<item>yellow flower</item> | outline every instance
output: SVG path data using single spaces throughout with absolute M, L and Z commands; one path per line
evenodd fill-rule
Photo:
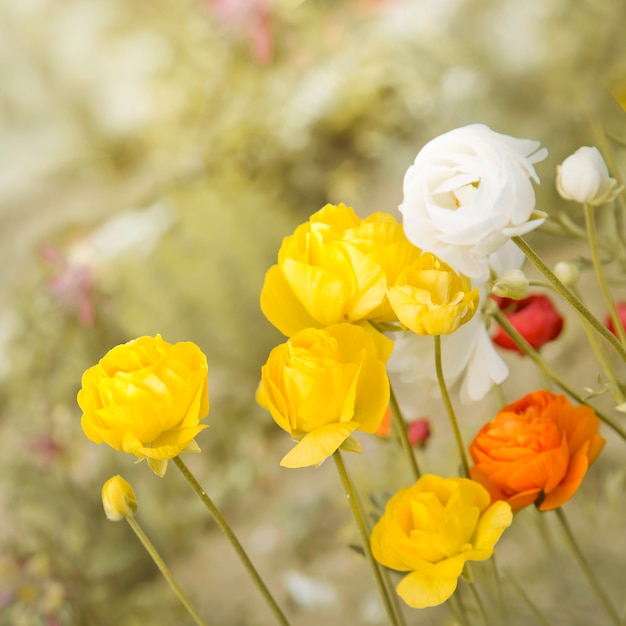
M 278 263 L 268 270 L 261 295 L 261 307 L 267 319 L 288 337 L 305 328 L 322 328 L 332 324 L 370 319 L 376 321 L 389 321 L 397 319 L 386 299 L 387 285 L 393 283 L 401 268 L 419 256 L 420 251 L 407 241 L 402 228 L 392 216 L 379 212 L 363 220 L 354 214 L 354 210 L 341 204 L 326 206 L 312 216 L 309 221 L 296 228 L 294 234 L 284 239 L 278 254 Z
M 465 563 L 469 560 L 480 561 L 488 559 L 494 552 L 494 547 L 503 532 L 512 522 L 511 506 L 501 501 L 491 504 L 488 492 L 479 484 L 463 477 L 446 479 L 433 475 L 424 475 L 411 487 L 399 491 L 388 501 L 384 514 L 372 531 L 371 546 L 375 559 L 383 565 L 392 569 L 410 573 L 403 578 L 396 589 L 401 598 L 412 608 L 425 608 L 443 603 L 453 594 Z
M 358 325 L 340 324 L 321 329 L 305 329 L 274 349 L 262 369 L 261 381 L 257 393 L 257 402 L 268 410 L 278 425 L 300 442 L 281 460 L 281 466 L 293 468 L 317 465 L 340 448 L 357 452 L 361 451 L 360 445 L 351 435 L 357 429 L 371 434 L 376 431 L 388 406 L 390 393 L 385 364 L 391 352 L 393 343 L 381 334 L 374 331 L 368 332 Z
M 111 349 L 98 363 L 83 374 L 82 387 L 78 394 L 78 403 L 83 412 L 81 424 L 85 435 L 92 441 L 99 444 L 104 442 L 117 450 L 136 455 L 139 459 L 148 458 L 152 469 L 162 477 L 167 466 L 167 461 L 183 451 L 200 451 L 193 438 L 207 425 L 198 424 L 209 412 L 207 365 L 206 357 L 195 344 L 188 342 L 169 344 L 158 335 L 154 337 L 145 336 Z
M 133 517 L 137 511 L 137 504 L 136 497 L 131 485 L 123 478 L 119 474 L 107 480 L 102 489 L 102 497 L 103 507 L 107 518 L 112 521 L 120 521 L 127 517 Z
M 476 311 L 479 298 L 478 288 L 472 290 L 470 278 L 457 274 L 454 269 L 430 253 L 422 253 L 420 257 L 400 272 L 394 285 L 390 286 L 388 293 L 389 300 L 400 322 L 415 333 L 422 335 L 439 335 L 452 333 L 461 325 L 470 320 Z

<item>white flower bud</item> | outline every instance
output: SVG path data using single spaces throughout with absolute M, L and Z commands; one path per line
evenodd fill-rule
M 515 269 L 507 272 L 497 279 L 493 287 L 492 292 L 499 297 L 509 298 L 517 300 L 523 298 L 528 293 L 529 282 L 524 273 L 520 269 Z
M 557 168 L 556 188 L 559 193 L 564 199 L 597 206 L 611 201 L 622 188 L 617 188 L 617 181 L 610 177 L 607 166 L 602 156 L 597 148 L 584 146 L 568 157 Z
M 554 273 L 563 284 L 567 286 L 572 286 L 576 285 L 580 277 L 580 272 L 577 266 L 572 261 L 559 261 L 554 267 Z

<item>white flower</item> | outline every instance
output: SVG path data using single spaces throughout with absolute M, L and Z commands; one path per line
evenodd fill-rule
M 603 204 L 613 199 L 620 190 L 617 186 L 617 181 L 609 176 L 608 168 L 598 149 L 594 147 L 583 146 L 564 160 L 557 170 L 556 186 L 559 193 L 564 199 L 590 204 L 595 206 Z
M 548 151 L 535 141 L 515 138 L 495 132 L 485 125 L 474 124 L 451 131 L 432 140 L 424 146 L 404 177 L 404 199 L 399 208 L 402 214 L 405 233 L 411 242 L 425 251 L 432 252 L 464 274 L 481 281 L 488 277 L 488 256 L 496 252 L 513 236 L 522 235 L 539 226 L 546 219 L 544 214 L 535 213 L 535 194 L 530 179 L 539 182 L 533 164 L 544 159 Z

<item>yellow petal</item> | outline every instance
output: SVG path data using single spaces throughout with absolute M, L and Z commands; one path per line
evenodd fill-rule
M 353 422 L 331 424 L 318 428 L 303 437 L 297 444 L 281 461 L 280 466 L 291 468 L 297 468 L 317 465 L 334 453 L 359 425 Z
M 503 501 L 499 501 L 492 504 L 483 514 L 479 520 L 473 542 L 476 549 L 493 549 L 504 530 L 510 526 L 512 522 L 513 516 L 510 505 Z
M 352 295 L 352 286 L 328 270 L 291 259 L 286 259 L 281 267 L 287 283 L 309 315 L 318 322 L 313 326 L 325 326 L 346 321 L 345 313 L 347 305 Z
M 288 337 L 293 335 L 305 328 L 314 327 L 320 327 L 321 323 L 312 317 L 298 299 L 285 279 L 279 265 L 274 265 L 267 271 L 260 299 L 261 310 L 266 317 L 281 333 Z
M 396 589 L 399 595 L 405 603 L 414 608 L 425 608 L 439 605 L 446 601 L 455 591 L 458 581 L 458 576 L 446 578 L 434 577 L 422 572 L 414 571 L 404 577 L 398 585 Z

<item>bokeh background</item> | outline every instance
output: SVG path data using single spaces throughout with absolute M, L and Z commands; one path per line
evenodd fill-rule
M 7 0 L 0 3 L 0 538 L 0 625 L 124 626 L 190 623 L 126 524 L 111 524 L 103 516 L 99 492 L 105 480 L 119 472 L 134 485 L 139 501 L 139 519 L 210 625 L 258 626 L 273 620 L 226 542 L 173 467 L 162 481 L 130 458 L 85 440 L 75 399 L 82 372 L 113 346 L 140 335 L 160 333 L 169 341 L 193 340 L 208 354 L 210 374 L 210 428 L 198 437 L 202 452 L 188 462 L 228 518 L 295 625 L 385 624 L 368 567 L 351 545 L 359 543 L 333 465 L 291 472 L 277 467 L 291 441 L 253 401 L 261 364 L 282 337 L 264 320 L 257 303 L 265 271 L 274 262 L 281 239 L 327 202 L 349 204 L 362 216 L 377 210 L 395 213 L 402 198 L 402 175 L 426 140 L 455 127 L 480 121 L 505 134 L 541 140 L 551 154 L 539 167 L 538 207 L 556 216 L 564 209 L 554 190 L 555 165 L 581 145 L 597 144 L 599 123 L 623 166 L 624 113 L 607 88 L 619 93 L 626 81 L 626 3 L 622 0 Z M 501 545 L 501 561 L 556 624 L 600 624 L 596 607 L 550 519 L 526 510 Z M 602 466 L 590 476 L 570 514 L 610 595 L 621 608 L 624 596 L 624 476 L 622 448 L 605 433 L 609 441 Z M 408 476 L 388 442 L 372 440 L 349 467 L 376 509 Z M 433 437 L 419 459 L 431 471 L 456 473 L 456 455 L 438 403 L 417 391 L 416 414 L 431 418 Z M 579 329 L 574 319 L 559 344 L 546 352 L 582 385 L 596 382 L 579 351 Z M 580 256 L 582 243 L 555 224 L 533 239 L 552 261 Z M 538 385 L 536 375 L 521 358 L 510 356 L 514 374 L 504 387 L 514 398 Z M 467 437 L 491 415 L 498 400 L 463 409 Z M 509 624 L 535 623 L 529 609 L 508 584 Z M 441 608 L 407 614 L 408 624 L 453 624 L 451 612 Z M 494 572 L 479 568 L 487 589 Z M 584 288 L 594 304 L 593 282 Z M 556 248 L 549 232 L 560 234 Z

